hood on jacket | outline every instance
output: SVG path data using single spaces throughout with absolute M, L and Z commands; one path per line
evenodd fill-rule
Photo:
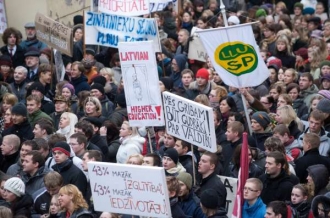
M 120 140 L 124 140 L 122 142 L 122 145 L 130 144 L 134 144 L 140 147 L 141 151 L 142 151 L 143 144 L 145 143 L 145 138 L 142 137 L 138 135 L 134 136 L 128 138 L 122 139 Z
M 187 62 L 187 57 L 183 54 L 176 54 L 173 58 L 176 60 L 178 68 L 179 68 L 179 71 L 177 72 L 181 72 L 184 68 L 185 70 Z
M 310 94 L 317 94 L 319 90 L 317 86 L 314 84 L 312 86 L 305 90 L 302 90 L 301 92 L 301 96 L 305 97 Z
M 328 194 L 324 195 L 320 195 L 315 197 L 312 202 L 312 208 L 313 216 L 316 217 L 320 217 L 318 211 L 318 205 L 321 204 L 323 205 L 324 211 L 327 215 L 330 211 L 330 198 L 327 196 Z
M 171 175 L 176 176 L 180 173 L 182 172 L 186 172 L 186 170 L 180 162 L 178 162 L 176 167 L 172 168 L 168 170 L 166 170 L 166 173 Z
M 318 194 L 320 190 L 324 189 L 327 185 L 329 181 L 329 173 L 326 167 L 322 164 L 318 164 L 316 165 L 309 166 L 307 169 L 308 173 L 312 178 L 315 186 L 314 192 L 316 196 Z

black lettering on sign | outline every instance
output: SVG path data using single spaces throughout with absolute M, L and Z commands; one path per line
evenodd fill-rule
M 228 187 L 232 193 L 234 192 L 233 189 L 233 185 L 232 187 L 228 179 L 226 177 L 224 181 L 224 185 L 227 189 Z

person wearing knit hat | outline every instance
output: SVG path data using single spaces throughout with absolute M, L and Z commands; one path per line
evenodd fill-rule
M 96 76 L 93 80 L 93 84 L 97 83 L 102 85 L 103 87 L 106 86 L 107 81 L 105 77 L 100 75 Z
M 88 84 L 91 84 L 93 79 L 98 75 L 97 70 L 94 66 L 96 62 L 95 60 L 91 60 L 86 58 L 84 58 L 81 62 L 83 65 L 85 69 L 86 70 L 84 74 L 88 79 Z
M 18 115 L 22 116 L 26 118 L 27 116 L 27 109 L 25 105 L 21 103 L 18 103 L 14 105 L 11 109 L 12 116 L 13 115 Z
M 266 128 L 267 128 L 271 121 L 269 115 L 265 112 L 261 111 L 258 111 L 253 114 L 251 118 L 251 126 L 253 131 L 256 132 L 264 132 Z
M 330 100 L 330 91 L 328 90 L 319 90 L 318 94 L 321 95 L 326 98 Z
M 163 157 L 162 159 L 162 163 L 165 170 L 165 174 L 168 176 L 177 176 L 180 172 L 184 172 L 186 171 L 184 167 L 178 162 L 179 158 L 179 156 L 177 150 L 173 148 L 168 148 L 165 152 Z
M 308 24 L 307 29 L 308 27 L 308 29 L 311 33 L 312 31 L 320 28 L 321 24 L 321 19 L 318 17 L 312 17 L 310 18 L 309 18 L 307 22 Z
M 230 16 L 228 19 L 228 25 L 231 26 L 240 24 L 240 21 L 238 17 L 236 16 Z
M 306 7 L 307 8 L 304 8 L 302 13 L 304 14 L 302 15 L 314 15 L 315 11 L 315 9 L 311 7 Z
M 266 11 L 263 9 L 261 8 L 257 10 L 256 13 L 256 18 L 262 17 L 266 17 L 267 15 Z
M 295 17 L 297 17 L 301 16 L 303 12 L 304 6 L 302 3 L 298 2 L 294 4 L 294 13 Z
M 173 82 L 171 78 L 167 77 L 163 77 L 159 79 L 160 84 L 159 82 L 161 92 L 165 91 L 169 91 L 171 92 L 173 88 Z
M 206 217 L 227 217 L 226 214 L 225 208 L 218 208 L 219 200 L 219 199 L 216 193 L 213 189 L 205 189 L 207 190 L 203 191 L 200 197 L 200 202 L 201 208 Z
M 298 50 L 294 52 L 296 56 L 300 56 L 303 60 L 304 61 L 308 59 L 308 49 L 306 48 L 302 48 L 298 49 Z
M 192 189 L 192 177 L 189 173 L 185 172 L 180 172 L 177 176 L 176 178 L 178 179 L 180 186 L 180 190 L 178 194 L 180 204 L 182 209 L 184 213 L 187 217 L 204 217 L 203 211 L 201 209 L 198 201 L 195 200 L 197 197 L 194 193 Z
M 326 98 L 322 99 L 321 99 L 317 105 L 316 108 L 317 109 L 322 112 L 325 113 L 330 114 L 330 100 Z
M 330 90 L 330 75 L 327 74 L 321 77 L 321 87 L 320 87 L 321 89 Z
M 70 98 L 74 95 L 75 95 L 75 89 L 73 85 L 69 83 L 65 83 L 67 84 L 63 85 L 62 90 L 62 95 L 67 98 L 69 99 Z M 71 93 L 68 93 L 69 92 Z
M 196 74 L 196 80 L 190 83 L 189 88 L 190 89 L 186 90 L 188 97 L 190 100 L 194 100 L 198 94 L 205 94 L 208 96 L 212 89 L 214 85 L 214 83 L 209 80 L 210 76 L 210 72 L 209 70 L 205 68 L 202 68 L 198 70 Z
M 47 47 L 48 48 L 44 48 L 44 49 L 40 51 L 40 57 L 43 56 L 45 56 L 48 60 L 49 62 L 51 59 L 51 49 Z
M 0 66 L 6 66 L 10 67 L 8 69 L 9 71 L 12 66 L 12 61 L 10 57 L 11 56 L 5 55 L 1 55 L 0 58 Z
M 82 167 L 80 164 L 81 169 L 78 168 L 73 161 L 77 161 L 76 157 L 70 158 L 71 151 L 71 147 L 70 146 L 67 142 L 61 141 L 60 142 L 56 142 L 52 150 L 53 156 L 52 160 L 49 161 L 55 161 L 55 164 L 52 166 L 53 170 L 57 172 L 62 176 L 64 185 L 68 184 L 72 184 L 76 186 L 82 193 L 83 196 L 86 196 L 88 184 L 87 179 L 84 173 L 83 172 Z
M 108 98 L 105 94 L 104 86 L 98 83 L 94 83 L 91 87 L 91 96 L 98 98 L 102 106 L 102 116 L 107 117 L 108 117 L 112 114 L 114 109 L 114 105 Z
M 18 177 L 14 177 L 7 180 L 4 185 L 4 190 L 8 191 L 12 193 L 16 196 L 19 197 L 23 197 L 21 196 L 25 195 L 25 185 L 23 181 L 19 178 Z

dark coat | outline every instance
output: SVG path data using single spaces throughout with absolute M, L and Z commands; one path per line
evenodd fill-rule
M 312 215 L 311 208 L 311 203 L 307 201 L 304 201 L 300 203 L 295 205 L 296 204 L 292 204 L 292 202 L 288 202 L 289 207 L 290 206 L 292 213 L 292 217 L 303 218 L 313 217 L 308 215 Z
M 2 160 L 0 166 L 0 170 L 3 172 L 7 172 L 7 171 L 9 167 L 17 162 L 19 158 L 19 150 L 14 153 L 10 155 L 4 155 L 2 156 Z
M 21 103 L 25 103 L 26 91 L 27 91 L 26 88 L 27 83 L 26 80 L 22 81 L 20 84 L 14 83 L 16 82 L 10 83 L 10 87 L 11 89 L 13 94 L 15 94 L 18 99 L 18 102 Z
M 83 172 L 76 166 L 73 163 L 69 158 L 68 160 L 60 164 L 56 164 L 52 166 L 53 170 L 61 174 L 61 177 L 62 175 L 64 185 L 71 184 L 75 185 L 78 189 L 82 192 L 83 196 L 86 196 L 87 190 L 87 179 Z
M 0 206 L 4 206 L 10 209 L 11 209 L 13 216 L 16 216 L 21 215 L 29 218 L 30 216 L 31 218 L 31 208 L 33 205 L 33 200 L 31 196 L 27 194 L 24 195 L 16 199 L 16 201 L 11 203 L 11 204 L 5 201 L 1 201 L 0 204 Z
M 200 201 L 198 197 L 191 191 L 187 197 L 183 199 L 179 199 L 179 204 L 180 206 L 187 218 L 189 217 L 193 218 L 196 217 L 200 218 L 204 218 L 205 216 L 202 211 L 200 205 Z
M 117 140 L 114 140 L 108 144 L 108 153 L 107 158 L 109 162 L 113 163 L 117 163 L 116 156 L 121 143 L 119 140 L 119 138 L 115 139 Z
M 15 54 L 12 57 L 12 62 L 13 68 L 16 68 L 18 66 L 25 66 L 25 58 L 24 54 L 26 53 L 26 50 L 19 45 L 17 45 Z M 7 55 L 10 56 L 10 51 L 9 53 L 8 48 L 6 44 L 5 46 L 1 47 L 1 49 L 0 50 L 3 55 Z
M 91 212 L 83 208 L 82 208 L 75 210 L 70 216 L 70 218 L 94 218 L 94 217 Z M 66 218 L 67 216 L 66 217 L 66 212 L 62 212 L 57 215 L 58 218 Z
M 218 208 L 226 208 L 226 203 L 227 193 L 226 189 L 224 185 L 220 179 L 216 174 L 217 173 L 213 173 L 207 177 L 202 179 L 199 185 L 199 187 L 195 192 L 198 197 L 200 197 L 203 192 L 207 189 L 211 189 L 215 190 L 218 196 Z
M 195 172 L 197 172 L 197 164 L 192 161 L 192 155 L 190 151 L 189 154 L 184 154 L 186 155 L 179 156 L 179 161 L 186 170 L 187 174 L 188 172 L 194 179 L 193 172 L 193 168 L 195 164 L 195 170 L 196 168 Z
M 317 164 L 319 165 L 314 165 L 310 166 L 307 168 L 308 174 L 312 177 L 314 185 L 315 185 L 314 190 L 314 196 L 319 195 L 323 195 L 327 193 L 327 191 L 326 187 L 329 181 L 329 174 L 328 170 L 325 165 Z
M 170 201 L 171 212 L 172 214 L 172 218 L 186 218 L 186 217 L 178 202 L 178 198 L 176 196 L 175 198 L 171 198 Z
M 108 147 L 107 143 L 106 138 L 105 136 L 101 136 L 98 134 L 94 134 L 90 139 L 89 141 L 99 147 L 100 150 L 102 151 L 103 155 L 107 156 L 108 151 Z
M 99 99 L 102 106 L 102 116 L 106 117 L 107 118 L 112 114 L 114 110 L 114 106 L 113 102 L 110 101 L 107 96 L 104 95 L 103 99 L 101 100 Z
M 295 162 L 295 169 L 296 175 L 299 179 L 301 184 L 302 183 L 306 183 L 307 181 L 306 179 L 308 175 L 307 168 L 310 166 L 318 164 L 322 164 L 326 166 L 328 170 L 329 173 L 330 171 L 330 162 L 329 158 L 325 157 L 320 155 L 319 152 L 318 148 L 314 148 L 309 150 L 304 153 L 303 157 L 298 158 Z
M 278 58 L 282 61 L 282 66 L 284 67 L 291 68 L 295 68 L 296 58 L 297 57 L 289 55 L 282 53 L 278 53 L 274 56 Z
M 211 216 L 208 216 L 208 218 L 227 218 L 227 212 L 225 210 L 221 209 L 222 210 L 219 210 L 216 212 L 217 213 Z
M 90 86 L 87 82 L 88 80 L 86 76 L 82 74 L 81 76 L 77 78 L 73 78 L 71 81 L 71 84 L 74 86 L 75 90 L 75 95 L 79 95 L 77 94 L 81 91 L 87 90 L 85 91 L 90 91 Z
M 298 129 L 298 123 L 297 125 L 296 121 L 292 121 L 289 125 L 288 128 L 290 132 L 290 135 L 294 137 L 296 139 L 298 139 L 302 132 Z
M 304 102 L 305 101 L 301 98 L 297 98 L 294 102 L 293 100 L 293 108 L 295 111 L 297 115 L 297 117 L 301 118 L 303 115 L 308 114 L 308 108 Z
M 256 147 L 262 151 L 264 151 L 265 150 L 264 143 L 265 142 L 267 138 L 271 137 L 273 135 L 272 132 L 256 133 L 254 133 L 253 131 L 252 136 L 256 143 Z
M 224 175 L 226 176 L 230 176 L 230 168 L 229 166 L 232 160 L 234 152 L 238 145 L 242 143 L 242 138 L 241 138 L 237 141 L 232 143 L 227 141 L 226 143 L 221 144 L 222 146 L 222 155 L 223 161 Z
M 290 201 L 291 199 L 291 192 L 294 185 L 298 184 L 299 181 L 295 179 L 290 175 L 289 175 L 282 169 L 281 173 L 276 177 L 275 178 L 271 178 L 268 174 L 264 174 L 258 178 L 262 181 L 264 187 L 261 194 L 261 198 L 265 204 L 268 204 L 269 202 L 277 200 L 282 201 Z
M 9 128 L 4 130 L 2 133 L 2 135 L 3 137 L 10 134 L 14 134 L 18 136 L 20 138 L 21 142 L 23 142 L 27 140 L 32 140 L 34 137 L 33 130 L 29 122 L 27 120 L 22 123 L 17 125 L 14 125 Z
M 127 109 L 128 108 L 117 108 L 111 115 L 109 118 L 110 122 L 114 124 L 119 128 L 120 128 L 122 124 L 126 119 L 126 121 L 128 120 Z

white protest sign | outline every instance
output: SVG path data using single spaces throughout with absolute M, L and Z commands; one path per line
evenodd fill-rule
M 189 47 L 188 56 L 189 59 L 197 60 L 202 62 L 206 62 L 208 57 L 208 55 L 197 33 L 195 33 L 196 30 L 200 30 L 196 27 L 193 27 L 191 33 L 192 39 L 189 43 Z
M 216 152 L 217 148 L 214 125 L 213 113 L 213 109 L 196 102 L 189 100 L 169 92 L 163 92 L 163 102 L 165 114 L 166 125 L 166 129 L 167 133 L 204 149 L 212 152 Z
M 130 126 L 164 126 L 164 121 L 162 103 L 159 85 L 159 81 L 155 52 L 153 48 L 153 43 L 150 41 L 146 41 L 142 42 L 119 42 L 119 53 L 121 64 L 121 69 L 125 90 L 125 94 L 127 105 L 128 121 L 129 119 Z
M 219 176 L 221 180 L 226 188 L 227 193 L 226 206 L 227 216 L 230 217 L 232 216 L 232 213 L 235 200 L 237 189 L 237 187 L 238 179 L 236 178 L 227 177 L 223 176 Z
M 104 211 L 116 213 L 152 217 L 171 217 L 171 212 L 164 168 L 121 164 L 97 162 L 88 162 L 88 171 L 95 211 Z
M 84 25 L 86 34 L 84 34 L 85 38 L 85 43 L 90 44 L 99 45 L 118 48 L 119 42 L 147 41 L 149 40 L 153 41 L 153 45 L 156 52 L 161 52 L 161 48 L 159 40 L 158 27 L 155 19 L 146 18 L 130 17 L 121 16 L 102 13 L 85 12 L 85 21 Z
M 137 16 L 147 14 L 149 14 L 149 0 L 99 0 L 98 8 L 100 12 L 117 15 L 130 16 Z
M 3 34 L 4 31 L 7 27 L 7 22 L 6 13 L 5 9 L 4 0 L 0 0 L 0 34 Z
M 66 26 L 48 17 L 43 15 L 44 14 L 37 13 L 35 17 L 35 21 L 36 33 L 37 39 L 45 43 L 51 47 L 56 49 L 67 55 L 72 56 L 73 41 L 72 34 L 72 28 Z
M 168 4 L 170 2 L 172 2 L 172 0 L 150 0 L 150 12 L 162 11 Z

